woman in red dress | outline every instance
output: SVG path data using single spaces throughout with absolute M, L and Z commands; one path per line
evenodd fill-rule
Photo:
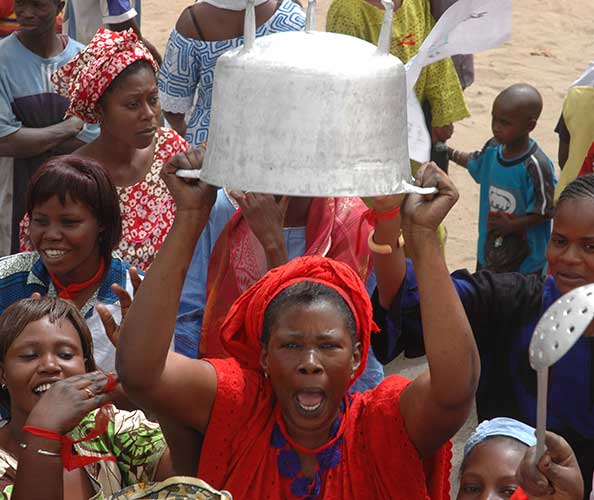
M 408 248 L 420 270 L 420 286 L 429 371 L 412 381 L 393 375 L 372 390 L 348 396 L 348 388 L 363 371 L 370 346 L 370 334 L 375 328 L 370 300 L 361 279 L 349 265 L 319 256 L 300 257 L 270 271 L 236 300 L 221 328 L 222 343 L 231 358 L 192 360 L 168 351 L 174 328 L 178 300 L 195 243 L 205 225 L 215 198 L 215 188 L 175 177 L 176 158 L 166 166 L 163 175 L 177 202 L 176 221 L 133 303 L 122 326 L 117 355 L 117 370 L 127 393 L 141 405 L 205 435 L 197 476 L 239 498 L 277 499 L 334 499 L 389 498 L 393 500 L 439 500 L 449 498 L 450 447 L 447 441 L 464 422 L 470 410 L 480 370 L 476 347 L 463 309 L 451 283 L 436 234 L 436 227 L 458 197 L 454 187 L 434 164 L 420 172 L 420 184 L 439 187 L 439 195 L 429 198 L 410 195 L 405 204 L 403 221 Z M 378 263 L 386 252 L 377 254 L 376 271 L 382 269 Z M 391 251 L 400 252 L 403 248 L 393 245 Z

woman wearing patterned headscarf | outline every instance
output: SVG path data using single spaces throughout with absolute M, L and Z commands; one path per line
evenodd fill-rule
M 187 150 L 190 146 L 175 131 L 159 127 L 160 109 L 156 76 L 158 67 L 149 51 L 132 30 L 116 32 L 101 28 L 82 52 L 51 76 L 59 94 L 69 97 L 70 106 L 66 114 L 78 117 L 87 123 L 100 123 L 102 132 L 97 139 L 76 151 L 77 155 L 90 158 L 102 164 L 109 172 L 118 190 L 122 215 L 122 237 L 117 252 L 122 259 L 142 269 L 148 269 L 171 226 L 175 213 L 175 203 L 159 174 L 160 169 L 175 153 Z M 28 249 L 25 223 L 25 233 L 20 249 Z
M 449 498 L 450 438 L 467 418 L 480 371 L 477 352 L 467 320 L 451 284 L 434 229 L 458 196 L 451 182 L 435 166 L 421 171 L 420 184 L 438 187 L 439 194 L 430 199 L 410 194 L 404 205 L 405 238 L 421 271 L 419 290 L 422 298 L 429 371 L 412 382 L 393 375 L 372 390 L 348 396 L 348 389 L 364 369 L 374 325 L 370 300 L 360 277 L 348 264 L 319 256 L 300 257 L 272 270 L 241 295 L 230 310 L 221 328 L 222 343 L 231 358 L 193 360 L 168 351 L 174 327 L 178 299 L 192 254 L 193 245 L 205 225 L 216 195 L 215 189 L 200 182 L 190 184 L 174 175 L 178 166 L 175 159 L 164 167 L 164 178 L 179 207 L 173 227 L 136 297 L 122 326 L 117 355 L 118 375 L 129 395 L 145 407 L 205 435 L 198 475 L 215 487 L 227 489 L 235 498 L 344 500 L 368 498 L 389 498 L 393 500 L 438 500 Z

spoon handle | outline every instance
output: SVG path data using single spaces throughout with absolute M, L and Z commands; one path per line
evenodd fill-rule
M 548 368 L 539 368 L 537 371 L 537 421 L 536 436 L 537 440 L 536 451 L 536 460 L 539 461 L 546 451 L 545 440 L 547 417 L 548 382 Z

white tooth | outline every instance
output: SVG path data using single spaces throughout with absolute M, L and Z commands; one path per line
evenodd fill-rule
M 50 382 L 45 384 L 42 384 L 33 389 L 35 393 L 42 393 L 48 391 L 51 386 Z
M 44 251 L 50 258 L 59 257 L 65 254 L 67 252 L 60 250 L 52 249 L 48 249 Z
M 321 405 L 321 402 L 317 404 L 312 406 L 307 406 L 300 403 L 299 403 L 302 408 L 307 411 L 314 411 L 318 409 Z

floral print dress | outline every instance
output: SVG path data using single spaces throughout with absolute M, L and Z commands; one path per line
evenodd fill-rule
M 120 199 L 120 206 L 122 213 L 122 238 L 116 252 L 118 256 L 130 264 L 146 271 L 155 257 L 173 223 L 176 211 L 175 202 L 166 185 L 160 177 L 160 172 L 163 166 L 172 156 L 189 148 L 188 143 L 172 129 L 161 128 L 157 132 L 157 142 L 155 148 L 153 163 L 145 178 L 132 186 L 117 188 Z

